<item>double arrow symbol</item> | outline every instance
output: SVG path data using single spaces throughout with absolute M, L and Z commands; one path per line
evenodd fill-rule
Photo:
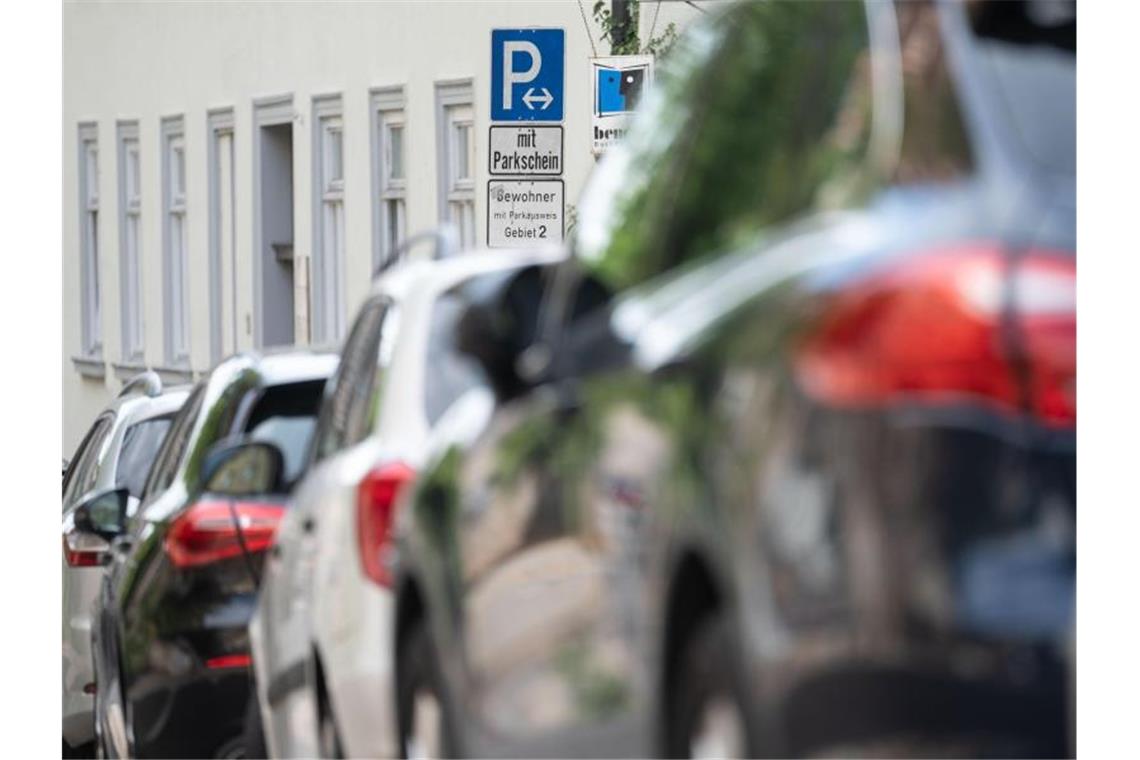
M 538 96 L 534 94 L 534 87 L 528 89 L 522 99 L 525 104 L 531 111 L 535 109 L 534 103 L 538 102 L 543 104 L 541 110 L 546 110 L 554 99 L 548 89 L 544 87 L 540 89 L 544 95 Z

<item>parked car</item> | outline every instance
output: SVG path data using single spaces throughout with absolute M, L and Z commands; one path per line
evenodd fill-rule
M 107 408 L 101 412 L 82 440 L 63 475 L 62 561 L 63 623 L 62 650 L 63 732 L 64 754 L 89 754 L 94 738 L 93 693 L 94 689 L 90 645 L 91 609 L 99 590 L 99 582 L 110 547 L 105 538 L 88 530 L 90 505 L 112 491 L 125 490 L 128 514 L 135 510 L 150 466 L 172 420 L 188 395 L 188 387 L 164 388 L 158 375 L 150 371 L 132 378 Z
M 245 752 L 244 721 L 249 692 L 249 652 L 247 626 L 253 609 L 263 557 L 286 506 L 289 492 L 302 471 L 324 384 L 336 366 L 336 354 L 314 350 L 237 355 L 221 362 L 194 388 L 166 438 L 147 479 L 138 513 L 128 521 L 117 502 L 93 506 L 93 523 L 112 540 L 112 560 L 104 580 L 92 630 L 98 740 L 106 757 L 239 757 Z
M 1075 14 L 1039 14 L 1027 4 L 742 3 L 687 33 L 619 146 L 606 155 L 581 199 L 570 260 L 546 289 L 471 307 L 460 349 L 480 362 L 497 407 L 478 435 L 441 443 L 399 505 L 395 581 L 398 717 L 405 754 L 493 756 L 1052 756 L 1072 754 L 1075 542 Z
M 259 602 L 250 627 L 256 685 L 267 748 L 273 757 L 393 757 L 399 754 L 395 725 L 390 538 L 393 499 L 420 467 L 431 431 L 456 419 L 456 413 L 491 404 L 478 380 L 476 363 L 453 350 L 458 320 L 469 292 L 496 288 L 514 279 L 535 277 L 564 254 L 559 248 L 531 251 L 487 252 L 400 264 L 380 277 L 358 314 L 343 348 L 337 372 L 329 382 L 313 442 L 312 461 L 266 560 Z

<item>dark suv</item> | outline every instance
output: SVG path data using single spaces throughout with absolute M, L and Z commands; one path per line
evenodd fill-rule
M 439 442 L 401 514 L 397 630 L 399 720 L 405 747 L 479 756 L 1058 755 L 1071 754 L 1075 552 L 1075 12 L 1061 4 L 742 3 L 686 34 L 621 145 L 605 157 L 581 200 L 571 260 L 543 279 L 471 301 L 458 348 L 480 360 L 498 406 L 479 433 Z
M 250 691 L 250 654 L 247 626 L 255 605 L 260 569 L 293 486 L 307 464 L 308 448 L 325 383 L 337 365 L 336 353 L 294 350 L 273 354 L 243 354 L 224 360 L 194 388 L 167 435 L 150 471 L 137 513 L 128 520 L 123 509 L 91 507 L 92 521 L 112 543 L 111 560 L 91 628 L 96 688 L 96 736 L 106 757 L 240 757 L 246 751 L 245 720 Z

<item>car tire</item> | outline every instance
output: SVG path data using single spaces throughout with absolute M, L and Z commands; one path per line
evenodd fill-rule
M 740 758 L 753 756 L 748 728 L 748 708 L 742 681 L 743 667 L 725 615 L 714 613 L 701 620 L 686 639 L 678 663 L 678 677 L 669 699 L 666 753 L 670 757 L 699 757 Z
M 243 725 L 243 743 L 245 750 L 245 758 L 268 758 L 268 751 L 263 728 L 256 690 L 253 689 L 248 699 Z
M 62 757 L 66 759 L 73 758 L 96 758 L 96 742 L 92 741 L 85 744 L 73 747 L 64 739 L 62 743 Z
M 407 633 L 397 666 L 397 707 L 401 758 L 435 758 L 456 756 L 455 744 L 449 712 L 445 698 L 435 648 L 426 624 L 419 620 Z
M 346 756 L 331 704 L 326 684 L 321 679 L 318 685 L 317 704 L 317 737 L 319 757 L 331 760 L 338 760 Z

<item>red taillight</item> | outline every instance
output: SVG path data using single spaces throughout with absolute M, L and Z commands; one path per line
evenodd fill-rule
M 173 565 L 180 568 L 195 567 L 242 555 L 242 540 L 250 553 L 263 552 L 272 545 L 276 529 L 285 509 L 282 505 L 236 501 L 233 506 L 242 531 L 240 540 L 234 522 L 234 516 L 227 501 L 204 501 L 196 504 L 174 520 L 165 538 L 164 547 Z
M 99 537 L 82 533 L 63 534 L 63 551 L 68 567 L 92 567 L 101 565 L 108 548 L 107 543 Z
M 1020 317 L 1019 326 L 1030 383 L 1030 400 L 1034 413 L 1048 424 L 1071 427 L 1076 421 L 1076 264 L 1072 258 L 1030 256 L 1021 261 L 1015 288 Z
M 909 400 L 931 403 L 980 402 L 1011 412 L 1021 412 L 1027 405 L 1036 418 L 1049 425 L 1067 426 L 1075 422 L 1075 290 L 1076 274 L 1073 256 L 1033 252 L 1017 257 L 1011 265 L 1000 246 L 977 244 L 914 257 L 843 290 L 828 303 L 819 322 L 802 345 L 796 359 L 796 375 L 805 392 L 834 406 L 857 408 Z M 1021 364 L 1027 371 L 1031 386 L 1026 390 L 1015 367 Z M 1008 313 L 1007 288 L 1012 288 L 1013 306 Z M 1012 353 L 1015 338 L 1022 354 Z
M 415 478 L 415 473 L 411 468 L 401 463 L 389 463 L 377 467 L 368 473 L 358 486 L 357 499 L 357 536 L 362 565 L 366 576 L 381 585 L 388 586 L 391 582 L 390 573 L 385 562 L 388 549 L 396 501 L 402 488 Z
M 247 668 L 251 665 L 252 659 L 250 654 L 233 654 L 210 658 L 206 660 L 206 668 L 211 669 Z

